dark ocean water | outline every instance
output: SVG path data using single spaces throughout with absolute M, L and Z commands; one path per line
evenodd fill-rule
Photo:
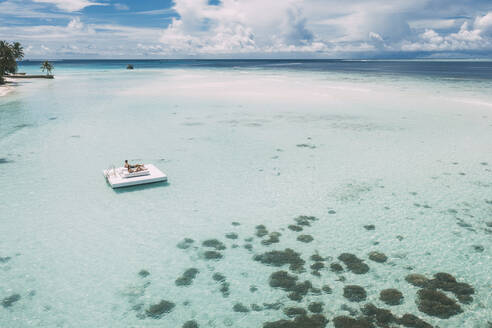
M 373 61 L 351 60 L 60 60 L 54 62 L 55 68 L 60 69 L 118 69 L 125 68 L 127 64 L 132 64 L 137 69 L 169 69 L 182 68 L 237 69 L 276 70 L 306 71 L 348 73 L 405 76 L 465 80 L 492 80 L 492 61 Z M 19 70 L 26 69 L 30 70 L 40 66 L 40 61 L 26 61 L 19 64 Z

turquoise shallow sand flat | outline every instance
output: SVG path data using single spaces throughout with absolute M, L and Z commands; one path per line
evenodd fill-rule
M 55 80 L 21 81 L 0 103 L 0 327 L 180 327 L 191 319 L 201 327 L 262 327 L 264 323 L 288 318 L 286 308 L 299 306 L 307 310 L 310 303 L 323 302 L 321 313 L 328 321 L 325 327 L 342 327 L 340 316 L 357 318 L 365 314 L 368 326 L 382 324 L 360 308 L 369 303 L 393 312 L 392 325 L 403 327 L 401 316 L 412 313 L 434 327 L 488 327 L 492 325 L 492 82 L 488 80 L 467 80 L 338 72 L 237 68 L 178 67 L 126 70 L 117 68 L 89 67 L 71 66 L 57 68 Z M 124 159 L 154 164 L 169 176 L 169 183 L 113 190 L 105 182 L 101 172 L 112 164 L 121 165 Z M 452 291 L 453 282 L 436 289 L 436 280 L 427 281 L 419 288 L 404 279 L 410 274 L 421 274 L 430 279 L 441 271 L 474 288 L 471 301 Z M 421 290 L 438 290 L 457 302 L 458 312 L 447 315 L 426 310 Z M 300 255 L 302 268 L 268 265 L 259 254 L 289 248 Z M 271 274 L 281 270 L 313 285 L 307 293 L 286 291 L 272 283 Z M 393 287 L 404 295 L 400 305 L 389 305 L 380 299 L 380 291 Z M 353 301 L 343 287 L 357 285 L 366 291 L 365 300 Z M 382 264 L 368 258 L 371 251 L 383 253 L 388 258 Z M 343 261 L 343 253 L 353 254 L 362 261 Z M 300 215 L 314 216 L 317 220 L 296 220 Z M 332 264 L 340 264 L 344 271 L 335 273 Z M 328 284 L 332 293 L 318 290 Z M 323 327 L 319 322 L 305 327 Z

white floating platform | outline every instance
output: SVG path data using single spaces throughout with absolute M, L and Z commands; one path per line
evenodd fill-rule
M 123 167 L 112 169 L 104 170 L 103 173 L 112 188 L 117 188 L 138 185 L 158 182 L 167 181 L 167 176 L 155 166 L 151 164 L 146 164 L 143 166 L 147 169 L 145 171 L 141 171 L 129 174 L 127 169 Z

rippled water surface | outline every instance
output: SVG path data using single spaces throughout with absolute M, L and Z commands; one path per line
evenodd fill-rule
M 321 68 L 316 62 L 213 62 L 135 63 L 136 70 L 125 71 L 126 62 L 55 62 L 55 80 L 20 80 L 0 103 L 0 327 L 180 327 L 193 320 L 201 327 L 263 327 L 292 327 L 285 320 L 296 321 L 297 327 L 355 327 L 354 319 L 363 327 L 384 326 L 381 318 L 371 313 L 369 303 L 392 312 L 389 325 L 404 327 L 403 314 L 413 314 L 434 327 L 490 327 L 492 323 L 492 96 L 491 63 L 430 63 L 426 62 L 358 63 L 357 69 L 344 62 L 330 62 Z M 169 183 L 112 190 L 105 181 L 101 171 L 124 160 L 154 164 L 169 175 Z M 383 302 L 379 292 L 392 288 L 402 292 L 396 306 Z M 38 72 L 38 63 L 26 63 L 20 69 L 30 73 Z M 301 307 L 309 312 L 294 319 L 290 307 Z M 436 310 L 442 295 L 452 300 L 446 307 Z M 362 287 L 366 295 L 359 294 L 349 285 Z

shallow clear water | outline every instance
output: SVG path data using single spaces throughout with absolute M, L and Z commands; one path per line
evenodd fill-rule
M 306 306 L 313 301 L 322 301 L 329 328 L 334 317 L 349 314 L 342 305 L 356 309 L 369 301 L 400 316 L 409 312 L 438 327 L 486 327 L 492 320 L 492 248 L 492 80 L 464 74 L 451 80 L 443 76 L 344 70 L 298 69 L 232 65 L 155 65 L 127 72 L 118 65 L 57 63 L 54 80 L 20 80 L 14 91 L 0 99 L 0 260 L 0 300 L 18 293 L 21 298 L 9 306 L 0 306 L 0 327 L 180 327 L 185 321 L 194 319 L 203 327 L 260 327 L 264 322 L 287 318 L 280 309 L 237 313 L 232 306 L 282 302 L 283 306 Z M 415 302 L 418 289 L 403 279 L 411 272 L 429 276 L 444 271 L 475 287 L 474 302 L 461 305 L 462 313 L 443 320 L 420 312 Z M 270 273 L 289 268 L 267 266 L 253 260 L 253 255 L 289 247 L 300 253 L 306 262 L 306 271 L 299 274 L 299 280 L 310 280 L 315 287 L 330 284 L 333 294 L 306 295 L 300 303 L 290 300 L 284 291 L 268 286 Z M 112 191 L 100 172 L 112 164 L 121 164 L 124 159 L 158 165 L 170 177 L 168 183 Z M 322 268 L 320 278 L 311 274 L 309 256 L 317 252 L 327 258 L 326 267 L 344 252 L 355 254 L 371 267 L 368 273 L 359 275 L 347 271 L 337 274 Z M 204 260 L 202 240 L 217 238 L 226 245 L 222 261 Z M 404 294 L 404 304 L 389 307 L 379 300 L 380 290 L 395 287 Z M 343 297 L 344 285 L 358 284 L 367 290 L 367 302 L 353 303 Z M 175 303 L 173 310 L 157 319 L 146 316 L 146 309 L 163 299 Z M 263 245 L 254 228 L 261 224 L 281 234 L 279 243 Z M 300 233 L 286 229 L 298 215 L 313 215 L 320 219 Z M 200 271 L 189 287 L 176 286 L 175 280 L 189 267 Z M 224 298 L 212 276 L 215 271 L 225 274 L 231 294 Z M 389 260 L 383 264 L 368 260 L 369 251 L 385 252 Z M 196 240 L 186 251 L 175 246 L 186 237 Z M 304 244 L 295 238 L 301 234 L 313 235 L 314 241 Z M 254 237 L 251 251 L 244 248 L 247 237 Z M 36 72 L 38 65 L 20 67 L 26 72 Z M 237 232 L 238 240 L 226 239 L 225 233 Z M 138 274 L 143 268 L 151 274 L 143 279 Z M 373 224 L 376 229 L 368 231 L 363 226 Z M 259 288 L 256 292 L 249 291 L 252 284 Z

